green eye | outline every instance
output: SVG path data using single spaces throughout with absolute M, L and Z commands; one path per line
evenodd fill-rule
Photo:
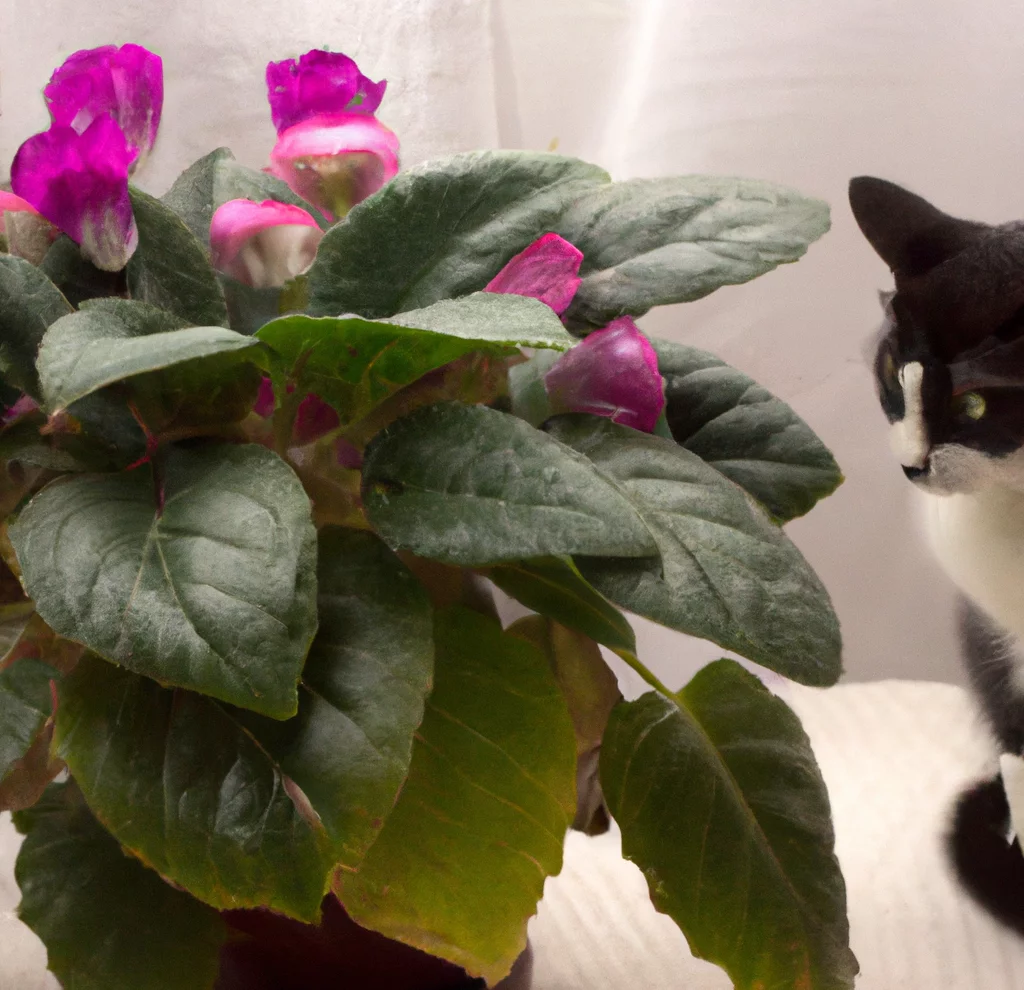
M 986 409 L 986 403 L 984 398 L 977 392 L 967 392 L 955 398 L 955 407 L 958 414 L 962 415 L 974 420 L 979 420 L 985 415 Z

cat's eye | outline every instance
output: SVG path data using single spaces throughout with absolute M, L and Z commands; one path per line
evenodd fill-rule
M 977 392 L 967 392 L 954 398 L 955 410 L 958 414 L 974 420 L 979 420 L 986 414 L 986 400 Z
M 891 352 L 886 352 L 883 359 L 883 377 L 886 387 L 891 390 L 895 391 L 899 383 L 896 362 Z

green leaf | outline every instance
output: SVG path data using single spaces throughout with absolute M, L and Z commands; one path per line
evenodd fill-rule
M 529 422 L 533 426 L 538 427 L 552 415 L 552 408 L 544 380 L 547 373 L 559 359 L 561 355 L 551 350 L 539 350 L 523 363 L 512 366 L 508 372 L 508 388 L 512 414 Z
M 212 699 L 188 691 L 164 689 L 152 681 L 87 655 L 61 685 L 54 744 L 102 825 L 148 865 L 201 900 L 220 909 L 267 907 L 306 922 L 315 922 L 333 868 L 323 828 L 296 787 L 235 719 Z
M 681 631 L 707 639 L 802 683 L 823 687 L 836 682 L 842 670 L 839 627 L 828 594 L 800 552 L 743 491 L 689 451 L 659 437 L 642 434 L 597 416 L 574 415 L 554 418 L 548 426 L 555 437 L 589 457 L 602 472 L 617 483 L 655 537 L 661 556 L 643 560 L 576 558 L 582 575 L 599 591 L 621 607 Z
M 283 317 L 262 327 L 255 336 L 272 347 L 283 359 L 300 391 L 315 393 L 335 407 L 344 421 L 355 421 L 388 396 L 433 370 L 476 350 L 497 355 L 515 353 L 520 346 L 566 349 L 575 343 L 551 309 L 538 301 L 518 296 L 480 293 L 459 300 L 444 300 L 421 310 L 403 313 L 392 320 L 372 321 L 357 317 L 316 318 L 300 315 Z
M 220 948 L 227 934 L 218 913 L 168 885 L 134 858 L 124 854 L 116 841 L 96 822 L 73 784 L 51 785 L 42 801 L 29 811 L 18 813 L 15 824 L 26 834 L 14 869 L 22 894 L 19 916 L 46 945 L 49 967 L 67 988 L 78 990 L 212 990 L 217 979 Z
M 238 163 L 229 149 L 222 147 L 201 158 L 181 174 L 160 201 L 181 218 L 198 241 L 205 245 L 209 245 L 210 227 L 213 214 L 219 206 L 233 199 L 248 199 L 258 202 L 270 200 L 299 206 L 314 216 L 323 228 L 328 223 L 314 208 L 299 197 L 281 180 L 267 173 L 250 169 Z
M 436 681 L 416 741 L 408 779 L 380 835 L 357 872 L 338 872 L 335 889 L 349 913 L 357 923 L 456 963 L 492 984 L 504 976 L 526 944 L 526 926 L 542 893 L 545 878 L 561 870 L 563 839 L 574 809 L 574 740 L 568 713 L 545 657 L 533 645 L 502 632 L 500 623 L 467 609 L 455 608 L 436 616 Z
M 356 313 L 370 318 L 383 317 L 482 289 L 509 259 L 546 231 L 553 230 L 566 207 L 596 185 L 608 182 L 607 174 L 595 166 L 555 155 L 510 151 L 464 153 L 404 171 L 325 234 L 309 274 L 310 312 L 317 316 Z
M 47 327 L 73 310 L 59 290 L 41 270 L 23 259 L 9 255 L 0 255 L 0 375 L 21 390 L 38 398 L 39 386 L 35 365 L 37 352 Z
M 654 306 L 697 300 L 722 286 L 746 282 L 782 264 L 800 259 L 810 244 L 830 229 L 828 205 L 777 185 L 759 180 L 698 176 L 632 180 L 592 190 L 570 205 L 554 229 L 583 252 L 582 283 L 566 316 L 574 323 L 602 326 L 620 314 L 642 315 Z
M 639 556 L 656 553 L 654 540 L 627 499 L 581 456 L 513 416 L 480 406 L 442 403 L 415 411 L 382 431 L 367 448 L 363 471 L 363 502 L 371 524 L 391 546 L 448 563 L 475 566 L 534 557 L 576 554 Z
M 424 589 L 397 557 L 373 534 L 329 526 L 320 533 L 318 575 L 320 627 L 303 672 L 298 716 L 283 723 L 250 716 L 244 723 L 280 767 L 303 790 L 331 839 L 333 859 L 344 867 L 357 868 L 384 822 L 408 773 L 414 733 L 420 724 L 433 673 L 433 612 Z
M 316 539 L 307 498 L 296 476 L 277 456 L 259 445 L 211 444 L 201 448 L 169 450 L 159 469 L 159 493 L 148 468 L 117 475 L 80 475 L 52 482 L 32 499 L 9 530 L 22 570 L 22 579 L 42 618 L 59 634 L 79 642 L 112 661 L 165 683 L 183 686 L 280 719 L 296 713 L 298 678 L 316 627 Z
M 205 376 L 230 377 L 241 361 L 266 365 L 266 350 L 255 340 L 219 326 L 186 327 L 181 320 L 169 313 L 136 301 L 103 299 L 84 306 L 81 310 L 61 318 L 48 330 L 39 352 L 38 369 L 43 400 L 50 410 L 62 409 L 98 390 L 128 378 L 194 361 Z
M 205 249 L 185 224 L 171 209 L 147 194 L 132 187 L 130 194 L 139 236 L 138 246 L 126 269 L 129 290 L 133 298 L 143 301 L 174 314 L 196 326 L 227 326 L 228 316 L 225 301 Z
M 60 235 L 51 246 L 39 267 L 59 289 L 73 307 L 90 298 L 123 295 L 125 288 L 125 272 L 108 272 L 100 270 L 84 257 L 78 245 L 65 235 Z
M 60 677 L 59 672 L 46 663 L 26 657 L 0 670 L 0 784 L 24 757 L 43 729 L 52 712 L 50 681 Z
M 644 871 L 655 907 L 676 920 L 694 954 L 724 967 L 738 990 L 797 988 L 804 990 L 851 990 L 859 966 L 849 947 L 845 886 L 834 852 L 828 795 L 809 742 L 795 714 L 734 661 L 721 660 L 705 668 L 677 695 L 668 698 L 652 692 L 615 708 L 605 735 L 601 759 L 601 779 L 612 814 L 622 828 L 623 853 Z
M 832 493 L 843 479 L 831 452 L 791 408 L 748 377 L 708 353 L 682 344 L 653 340 L 661 373 L 665 381 L 666 417 L 674 439 L 752 494 L 781 523 L 804 514 L 820 499 Z
M 485 575 L 504 592 L 527 607 L 589 637 L 613 650 L 636 653 L 635 635 L 627 619 L 586 581 L 571 560 L 560 558 L 542 558 L 514 562 L 487 569 Z

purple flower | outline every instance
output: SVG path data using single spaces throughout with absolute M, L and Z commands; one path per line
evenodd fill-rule
M 277 287 L 306 270 L 314 260 L 319 242 L 323 235 L 312 216 L 300 207 L 269 200 L 259 203 L 244 199 L 235 199 L 225 203 L 216 210 L 212 218 L 210 233 L 212 260 L 214 267 L 239 281 L 256 288 Z
M 554 233 L 546 233 L 511 259 L 484 289 L 489 292 L 515 294 L 539 299 L 560 315 L 568 308 L 581 282 L 578 273 L 584 255 L 575 246 Z
M 109 114 L 122 130 L 132 153 L 133 170 L 153 148 L 161 115 L 163 96 L 162 59 L 139 45 L 127 44 L 119 48 L 112 45 L 77 52 L 71 56 L 54 72 L 44 94 L 54 124 L 73 128 L 79 134 L 84 133 L 97 118 Z
M 391 131 L 368 113 L 339 112 L 311 117 L 282 131 L 271 155 L 271 166 L 266 170 L 286 182 L 297 194 L 330 216 L 342 217 L 355 205 L 375 192 L 398 173 L 398 139 Z
M 608 417 L 614 421 L 643 432 L 651 433 L 665 404 L 662 381 L 655 351 L 629 316 L 623 316 L 614 320 L 602 329 L 594 331 L 560 358 L 545 375 L 545 386 L 555 412 L 583 412 Z
M 54 124 L 49 131 L 31 137 L 18 149 L 11 167 L 12 189 L 81 246 L 83 254 L 98 268 L 109 271 L 121 270 L 135 251 L 138 235 L 128 193 L 128 168 L 135 157 L 117 123 L 107 114 L 97 117 L 80 135 L 73 127 Z
M 374 113 L 382 100 L 387 84 L 385 80 L 375 83 L 360 72 L 355 61 L 343 54 L 313 49 L 295 60 L 268 63 L 266 81 L 274 126 L 279 133 L 313 116 L 343 112 Z

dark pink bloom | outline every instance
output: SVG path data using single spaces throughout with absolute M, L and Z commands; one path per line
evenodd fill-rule
M 315 257 L 322 232 L 311 215 L 300 207 L 269 200 L 259 203 L 244 199 L 235 199 L 225 203 L 216 210 L 212 218 L 210 233 L 212 262 L 215 268 L 248 285 L 258 288 L 279 286 L 308 269 Z
M 511 259 L 486 287 L 484 291 L 520 295 L 539 299 L 560 315 L 568 308 L 581 282 L 578 273 L 584 255 L 575 246 L 554 233 L 546 233 Z
M 13 191 L 80 245 L 83 253 L 98 269 L 117 271 L 124 267 L 137 246 L 138 235 L 128 193 L 128 169 L 134 157 L 121 130 L 108 114 L 96 118 L 80 135 L 73 127 L 54 124 L 48 131 L 30 138 L 19 147 L 10 169 Z
M 344 54 L 312 49 L 298 59 L 269 63 L 266 72 L 266 81 L 274 126 L 279 133 L 313 116 L 349 111 L 371 114 L 378 108 L 386 89 L 387 81 L 374 82 L 360 72 L 356 62 Z
M 38 410 L 38 404 L 29 396 L 24 394 L 16 400 L 14 404 L 4 410 L 0 418 L 0 422 L 7 423 L 27 414 Z
M 273 150 L 268 171 L 284 181 L 301 197 L 329 215 L 343 217 L 352 207 L 378 190 L 398 172 L 398 144 L 397 136 L 368 113 L 339 112 L 311 117 L 282 131 Z
M 163 96 L 162 59 L 139 45 L 127 44 L 119 48 L 112 45 L 77 52 L 71 56 L 54 72 L 44 94 L 54 125 L 73 127 L 78 134 L 83 134 L 96 119 L 109 114 L 122 130 L 132 154 L 133 168 L 138 166 L 152 148 L 155 141 L 161 115 Z
M 296 412 L 293 428 L 293 440 L 296 445 L 301 446 L 311 443 L 341 425 L 337 412 L 317 395 L 307 394 L 301 401 Z
M 275 406 L 275 396 L 272 381 L 269 376 L 263 376 L 255 403 L 253 407 L 253 412 L 257 415 L 263 418 L 267 418 L 273 413 Z
M 656 352 L 629 316 L 622 316 L 599 330 L 594 331 L 560 358 L 545 375 L 545 386 L 555 412 L 583 412 L 608 417 L 614 421 L 643 432 L 651 433 L 665 404 L 662 379 L 659 372 Z

